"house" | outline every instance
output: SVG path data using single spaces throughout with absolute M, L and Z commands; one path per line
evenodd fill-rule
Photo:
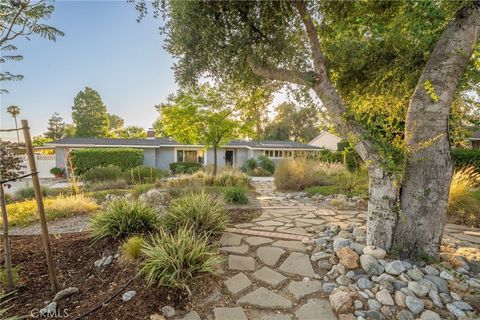
M 338 149 L 338 143 L 342 141 L 343 140 L 339 137 L 326 131 L 322 131 L 318 136 L 311 141 L 310 140 L 309 145 L 320 148 L 327 149 L 325 150 L 337 151 Z
M 472 149 L 480 149 L 480 130 L 479 130 L 475 132 L 474 132 L 472 136 L 468 139 L 470 140 L 472 145 Z
M 214 158 L 213 148 L 204 149 L 206 148 L 202 145 L 183 144 L 168 138 L 154 138 L 138 139 L 96 138 L 65 138 L 45 144 L 55 149 L 56 167 L 66 168 L 66 161 L 65 156 L 70 149 L 93 148 L 113 148 L 117 147 L 138 148 L 143 150 L 144 154 L 144 165 L 150 167 L 154 167 L 159 169 L 168 170 L 170 163 L 177 162 L 197 162 L 206 165 L 213 164 Z M 275 162 L 283 158 L 292 157 L 295 152 L 314 152 L 322 149 L 321 148 L 297 142 L 289 141 L 261 141 L 233 140 L 228 143 L 217 150 L 217 163 L 219 168 L 229 165 L 239 168 L 243 166 L 248 159 L 264 155 L 270 158 Z

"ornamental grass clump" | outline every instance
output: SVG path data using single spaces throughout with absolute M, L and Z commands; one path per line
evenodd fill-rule
M 480 200 L 476 195 L 476 193 L 480 187 L 480 173 L 472 166 L 466 166 L 460 168 L 455 171 L 452 177 L 449 194 L 448 209 L 449 214 L 460 220 L 459 222 L 464 222 L 475 225 L 479 224 L 477 217 L 480 213 Z
M 154 208 L 139 201 L 134 201 L 123 199 L 119 199 L 108 203 L 106 210 L 93 216 L 90 221 L 90 228 L 95 240 L 106 238 L 111 238 L 115 239 L 124 238 L 131 235 L 144 233 L 154 231 L 159 227 L 159 218 L 155 212 Z
M 241 186 L 234 186 L 232 187 L 226 187 L 222 190 L 224 195 L 224 199 L 226 203 L 233 204 L 247 204 L 249 201 L 245 187 Z
M 128 260 L 134 260 L 140 257 L 141 253 L 141 251 L 145 245 L 145 241 L 143 237 L 139 236 L 133 236 L 129 238 L 122 244 L 122 256 Z
M 229 222 L 229 217 L 222 204 L 217 201 L 208 193 L 204 191 L 196 193 L 192 193 L 172 201 L 163 220 L 163 224 L 167 230 L 174 231 L 178 230 L 184 227 L 192 228 L 195 233 L 199 235 L 214 236 L 220 235 L 225 229 Z
M 222 171 L 215 179 L 215 183 L 219 186 L 225 187 L 238 186 L 246 186 L 246 187 L 250 186 L 251 181 L 249 177 L 247 176 L 241 171 L 237 169 L 228 169 L 229 168 L 222 170 Z
M 221 261 L 220 257 L 217 254 L 215 246 L 209 244 L 209 239 L 205 236 L 195 236 L 194 229 L 183 226 L 174 233 L 171 233 L 161 230 L 152 240 L 143 247 L 142 252 L 146 259 L 142 267 L 140 272 L 145 276 L 148 286 L 163 286 L 184 289 L 191 293 L 189 285 L 193 279 L 209 274 L 215 273 L 216 267 Z

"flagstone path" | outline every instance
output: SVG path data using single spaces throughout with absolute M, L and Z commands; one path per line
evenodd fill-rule
M 273 181 L 253 181 L 258 194 L 256 201 L 262 212 L 260 216 L 248 223 L 236 224 L 223 235 L 220 241 L 220 251 L 226 255 L 226 263 L 223 271 L 224 287 L 217 290 L 229 297 L 212 302 L 213 311 L 209 318 L 213 320 L 286 320 L 290 319 L 307 320 L 326 320 L 337 319 L 330 306 L 327 295 L 322 290 L 323 277 L 328 270 L 321 270 L 317 263 L 312 263 L 310 258 L 313 248 L 311 244 L 310 237 L 314 232 L 316 226 L 335 223 L 345 228 L 350 223 L 365 224 L 367 212 L 356 210 L 336 210 L 309 198 L 293 198 L 274 190 Z M 459 247 L 479 252 L 480 238 L 480 230 L 467 227 L 448 224 L 444 235 L 446 241 Z

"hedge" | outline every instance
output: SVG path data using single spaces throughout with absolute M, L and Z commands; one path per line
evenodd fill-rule
M 169 165 L 171 170 L 174 174 L 191 173 L 193 173 L 199 170 L 203 167 L 203 165 L 199 163 L 181 162 L 174 162 Z
M 119 167 L 123 171 L 139 166 L 143 165 L 143 150 L 130 148 L 88 148 L 84 149 L 78 149 L 71 152 L 72 163 L 76 174 L 81 174 L 90 169 L 98 167 L 105 167 L 111 165 Z
M 476 167 L 479 172 L 480 170 L 480 149 L 452 149 L 451 154 L 453 163 L 455 168 L 458 168 L 464 166 L 468 166 L 472 165 Z

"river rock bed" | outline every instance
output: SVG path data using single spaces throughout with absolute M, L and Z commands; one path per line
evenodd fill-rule
M 470 262 L 464 258 L 447 254 L 441 255 L 441 262 L 430 264 L 390 259 L 384 249 L 365 245 L 366 233 L 365 228 L 351 225 L 344 229 L 336 225 L 330 226 L 318 226 L 314 240 L 315 248 L 311 257 L 312 262 L 317 263 L 320 269 L 327 271 L 324 277 L 323 291 L 329 294 L 330 305 L 342 320 L 353 319 L 361 320 L 368 319 L 397 319 L 401 320 L 420 319 L 425 320 L 448 319 L 478 319 L 480 310 L 480 287 L 478 263 Z

